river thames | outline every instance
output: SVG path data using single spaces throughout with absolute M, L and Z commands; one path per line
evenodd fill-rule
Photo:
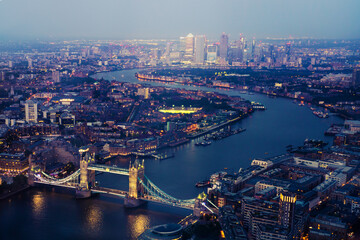
M 139 82 L 135 77 L 136 70 L 124 70 L 124 71 L 100 73 L 93 76 L 94 78 L 146 84 L 154 86 L 162 86 L 219 92 L 227 94 L 240 96 L 248 100 L 259 102 L 265 105 L 268 110 L 255 112 L 251 116 L 236 123 L 234 127 L 246 128 L 246 131 L 215 142 L 206 147 L 196 147 L 193 141 L 174 149 L 175 157 L 163 160 L 145 159 L 145 173 L 156 185 L 169 194 L 177 198 L 187 199 L 196 197 L 203 189 L 195 188 L 195 183 L 209 177 L 212 173 L 222 170 L 230 172 L 235 172 L 250 165 L 252 159 L 268 157 L 285 153 L 287 145 L 301 145 L 306 138 L 323 140 L 331 144 L 333 138 L 324 136 L 324 131 L 333 123 L 340 123 L 344 121 L 335 115 L 325 119 L 317 118 L 307 106 L 300 106 L 289 99 L 281 98 L 271 98 L 265 95 L 257 94 L 252 95 L 244 94 L 234 90 L 225 90 L 186 86 L 153 82 Z M 147 228 L 156 225 L 172 222 L 177 222 L 182 218 L 191 213 L 190 211 L 151 203 L 136 209 L 124 209 L 122 200 L 103 196 L 96 196 L 90 199 L 76 200 L 70 192 L 55 191 L 51 188 L 43 189 L 35 188 L 19 194 L 0 202 L 0 239 L 134 239 Z M 127 190 L 128 180 L 123 176 L 116 176 L 108 174 L 101 174 L 96 177 L 101 186 L 117 188 Z M 126 168 L 129 164 L 128 160 L 120 160 L 113 163 Z

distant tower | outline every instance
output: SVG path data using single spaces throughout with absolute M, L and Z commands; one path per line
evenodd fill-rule
M 165 52 L 164 54 L 166 58 L 167 57 L 170 55 L 171 49 L 171 42 L 167 42 Z
M 279 210 L 279 224 L 287 228 L 292 228 L 293 226 L 294 217 L 296 200 L 296 195 L 292 193 L 288 192 L 283 192 L 281 193 L 280 194 L 280 200 L 279 205 L 280 203 Z
M 209 45 L 207 48 L 207 63 L 212 63 L 212 64 L 216 63 L 217 57 L 217 45 Z
M 27 100 L 25 104 L 25 118 L 26 122 L 31 123 L 29 122 L 37 123 L 38 121 L 38 107 L 37 103 L 31 100 Z
M 256 41 L 255 38 L 253 38 L 251 48 L 251 52 L 253 59 L 255 56 Z
M 30 70 L 33 66 L 32 65 L 32 59 L 30 58 L 27 59 L 28 63 L 28 67 Z
M 201 64 L 201 66 L 204 62 L 205 54 L 205 35 L 197 35 L 195 38 L 195 63 L 197 64 Z
M 191 58 L 189 59 L 193 58 L 194 52 L 194 36 L 190 33 L 186 36 L 185 41 L 185 57 L 187 58 Z
M 287 42 L 289 43 L 286 43 L 286 55 L 289 56 L 291 55 L 291 42 Z
M 240 37 L 240 38 L 236 43 L 236 49 L 235 56 L 236 60 L 241 62 L 243 61 L 244 47 L 245 47 L 244 44 L 244 39 L 241 34 Z
M 4 81 L 5 79 L 5 72 L 2 71 L 1 74 L 1 81 Z
M 219 55 L 220 59 L 225 61 L 227 60 L 228 52 L 228 35 L 226 33 L 222 33 L 221 37 L 220 38 Z
M 54 83 L 59 83 L 60 81 L 60 75 L 59 71 L 53 71 L 52 74 L 52 79 Z
M 13 62 L 11 61 L 8 62 L 8 67 L 11 68 L 13 67 Z
M 10 91 L 9 96 L 14 96 L 15 95 L 13 86 L 12 85 Z

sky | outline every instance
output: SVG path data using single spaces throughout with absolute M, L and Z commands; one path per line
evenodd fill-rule
M 230 34 L 230 39 L 237 39 L 242 32 L 246 37 L 265 38 L 303 37 L 340 39 L 360 39 L 360 0 L 0 0 L 0 39 L 123 39 L 175 39 L 181 36 L 185 36 L 189 33 L 198 34 L 204 34 L 211 39 L 218 39 L 222 32 Z

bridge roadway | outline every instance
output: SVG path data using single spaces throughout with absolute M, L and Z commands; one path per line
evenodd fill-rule
M 102 187 L 95 187 L 91 189 L 91 192 L 96 193 L 102 193 L 111 195 L 115 195 L 116 196 L 125 198 L 128 193 L 129 192 L 125 191 L 114 189 Z
M 87 168 L 88 170 L 92 170 L 101 172 L 105 172 L 122 175 L 129 175 L 129 169 L 121 168 L 120 168 L 116 166 L 112 166 L 100 164 L 89 164 Z
M 123 198 L 125 198 L 128 193 L 127 191 L 102 187 L 95 187 L 90 189 L 92 193 L 98 193 L 107 194 Z M 163 204 L 190 210 L 193 210 L 193 204 L 189 205 L 186 204 L 180 205 L 174 203 L 172 204 L 162 201 L 150 195 L 147 195 L 143 197 L 138 198 L 145 201 L 158 203 Z M 76 189 L 76 185 L 67 183 L 65 184 L 59 184 L 47 182 L 40 181 L 36 180 L 35 183 L 60 187 L 64 187 L 74 189 Z
M 65 183 L 58 184 L 58 183 L 49 182 L 45 182 L 38 180 L 33 181 L 38 184 L 41 184 L 54 186 L 63 187 L 75 189 L 77 186 L 77 184 L 67 183 L 63 184 Z

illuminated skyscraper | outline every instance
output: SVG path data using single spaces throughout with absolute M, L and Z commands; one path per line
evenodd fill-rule
M 195 37 L 195 63 L 198 64 L 202 64 L 204 63 L 205 53 L 205 35 L 199 35 Z
M 225 60 L 225 61 L 227 60 L 228 50 L 228 35 L 224 33 L 222 33 L 220 40 L 219 52 L 219 56 L 221 60 Z

